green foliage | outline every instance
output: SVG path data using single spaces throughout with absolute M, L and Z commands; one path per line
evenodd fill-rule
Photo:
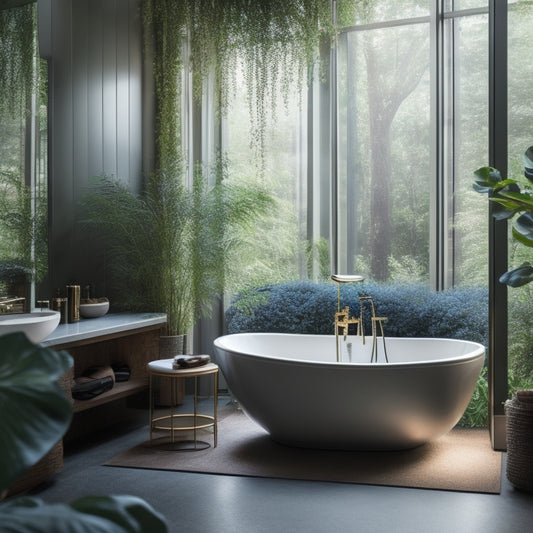
M 242 186 L 231 184 L 224 180 L 225 164 L 220 160 L 211 174 L 205 169 L 197 167 L 191 191 L 184 186 L 176 176 L 161 172 L 152 174 L 142 195 L 135 195 L 117 180 L 105 177 L 95 179 L 88 193 L 81 200 L 85 212 L 84 223 L 99 231 L 109 256 L 108 262 L 113 288 L 117 290 L 118 303 L 124 309 L 167 313 L 168 335 L 186 334 L 198 318 L 209 316 L 213 297 L 222 294 L 232 270 L 238 262 L 232 260 L 244 242 L 238 235 L 253 232 L 255 219 L 273 205 L 270 196 L 263 188 L 254 185 Z
M 2 2 L 0 12 L 0 105 L 0 294 L 12 289 L 15 285 L 21 288 L 32 280 L 41 282 L 48 269 L 47 228 L 47 199 L 46 186 L 33 189 L 24 182 L 31 172 L 25 168 L 28 149 L 26 134 L 27 118 L 31 111 L 30 103 L 33 94 L 38 90 L 43 103 L 41 94 L 46 88 L 46 72 L 38 59 L 37 40 L 37 3 L 25 1 Z
M 475 171 L 474 190 L 482 194 L 487 193 L 491 202 L 493 202 L 493 217 L 498 220 L 513 220 L 512 234 L 514 239 L 526 247 L 533 248 L 533 192 L 532 188 L 533 176 L 533 146 L 530 146 L 523 155 L 524 175 L 528 180 L 503 179 L 499 170 L 489 167 L 483 167 Z M 500 282 L 512 287 L 519 287 L 533 281 L 533 266 L 527 261 L 521 265 L 510 270 L 500 277 Z
M 181 2 L 164 0 L 144 0 L 142 6 L 145 52 L 153 49 L 153 71 L 155 87 L 155 169 L 176 174 L 181 170 L 182 161 L 181 146 L 181 108 L 182 70 L 183 66 L 182 55 L 182 50 L 185 28 L 185 13 Z
M 4 286 L 0 291 L 5 289 L 13 282 L 28 282 L 33 279 L 39 282 L 45 276 L 48 266 L 47 226 L 47 212 L 46 189 L 41 190 L 38 197 L 32 198 L 32 192 L 30 187 L 25 185 L 18 173 L 5 171 L 0 171 L 0 255 L 2 259 L 0 263 L 0 281 Z
M 508 324 L 508 344 L 509 372 L 515 379 L 529 384 L 524 388 L 529 388 L 533 386 L 533 337 L 531 334 L 531 324 L 533 321 L 533 304 L 532 293 L 533 287 L 530 285 L 525 285 L 515 289 L 509 295 L 509 314 L 512 318 Z
M 330 252 L 328 239 L 323 238 L 312 241 L 307 241 L 305 244 L 305 249 L 307 261 L 307 275 L 308 279 L 323 282 L 329 280 L 331 275 Z M 316 275 L 314 274 L 316 270 Z
M 488 403 L 488 398 L 489 394 L 487 376 L 487 368 L 484 367 L 476 383 L 476 387 L 472 397 L 461 419 L 458 424 L 460 426 L 473 428 L 480 427 L 487 427 L 488 423 L 488 414 L 489 410 Z
M 36 52 L 37 8 L 37 2 L 23 2 L 11 2 L 0 8 L 0 95 L 0 117 L 26 116 L 29 112 L 29 99 L 35 87 L 36 76 L 34 68 Z
M 36 533 L 47 533 L 51 531 L 58 533 L 163 533 L 168 531 L 164 517 L 158 513 L 149 505 L 139 498 L 132 496 L 116 495 L 118 496 L 87 497 L 76 500 L 69 505 L 57 503 L 47 504 L 36 498 L 26 497 L 6 502 L 0 505 L 0 519 L 2 523 L 2 529 L 6 531 L 30 531 Z

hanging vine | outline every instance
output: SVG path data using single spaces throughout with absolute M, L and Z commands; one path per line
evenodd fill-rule
M 156 152 L 159 156 L 155 164 L 166 164 L 164 155 L 172 150 L 170 143 L 177 145 L 179 141 L 179 107 L 181 103 L 181 76 L 183 65 L 181 58 L 182 40 L 187 37 L 190 48 L 190 64 L 194 97 L 198 100 L 201 96 L 204 82 L 210 75 L 214 75 L 217 101 L 217 110 L 221 115 L 226 111 L 238 64 L 243 65 L 251 122 L 251 142 L 260 158 L 264 150 L 266 122 L 269 116 L 275 116 L 277 95 L 288 97 L 290 87 L 295 83 L 300 90 L 308 84 L 310 68 L 317 61 L 320 40 L 334 35 L 330 0 L 263 0 L 259 2 L 247 0 L 144 0 L 143 15 L 146 43 L 153 46 L 156 90 Z
M 179 2 L 174 0 L 144 0 L 142 7 L 145 52 L 153 54 L 153 72 L 155 87 L 155 161 L 156 170 L 165 170 L 179 175 L 182 166 L 181 141 L 181 85 L 183 64 L 182 57 L 182 44 L 184 36 L 185 20 L 184 13 Z
M 36 2 L 8 2 L 9 8 L 0 9 L 0 117 L 6 117 L 14 118 L 20 115 L 25 116 L 29 111 L 29 100 L 36 85 L 36 78 L 34 64 L 34 60 L 36 52 Z

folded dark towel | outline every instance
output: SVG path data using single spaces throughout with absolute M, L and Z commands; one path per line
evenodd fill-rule
M 210 362 L 210 355 L 179 355 L 174 358 L 173 367 L 174 369 L 187 368 L 192 368 L 204 365 Z
M 114 379 L 110 376 L 107 376 L 100 378 L 80 377 L 75 379 L 75 385 L 71 388 L 72 398 L 79 400 L 89 400 L 113 388 L 114 384 Z

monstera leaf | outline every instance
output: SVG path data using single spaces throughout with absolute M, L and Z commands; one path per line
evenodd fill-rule
M 511 287 L 519 287 L 527 284 L 533 281 L 533 266 L 528 262 L 526 262 L 521 265 L 508 271 L 499 278 L 499 281 Z
M 35 498 L 20 498 L 0 505 L 0 520 L 2 530 L 9 531 L 30 531 L 34 533 L 46 533 L 51 531 L 58 533 L 165 533 L 167 528 L 164 518 L 142 499 L 132 496 L 107 496 L 103 497 L 88 497 L 77 500 L 70 505 L 62 504 L 46 504 Z
M 70 424 L 72 413 L 70 404 L 56 380 L 72 366 L 72 360 L 68 352 L 58 352 L 32 344 L 22 332 L 0 336 L 0 491 L 6 488 L 28 468 L 41 459 L 63 436 Z
M 530 146 L 523 155 L 524 175 L 529 181 L 509 179 L 503 179 L 499 171 L 491 167 L 483 167 L 474 172 L 473 189 L 478 192 L 488 194 L 493 207 L 492 216 L 497 220 L 513 219 L 512 234 L 515 240 L 525 246 L 533 249 L 533 191 L 532 187 L 533 177 L 533 146 Z M 517 287 L 525 285 L 533 281 L 533 267 L 528 261 L 521 265 L 508 271 L 499 278 L 500 282 L 512 287 Z

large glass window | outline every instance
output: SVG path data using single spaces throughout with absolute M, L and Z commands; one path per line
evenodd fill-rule
M 439 13 L 431 2 L 408 0 L 401 2 L 337 2 L 339 30 L 338 41 L 332 52 L 323 50 L 321 70 L 306 93 L 295 86 L 287 98 L 273 95 L 273 112 L 267 119 L 266 141 L 261 176 L 278 199 L 279 211 L 263 224 L 264 230 L 246 278 L 252 284 L 302 278 L 325 279 L 329 270 L 359 274 L 380 282 L 407 281 L 442 290 L 456 286 L 487 285 L 487 227 L 486 204 L 471 190 L 472 172 L 488 162 L 488 12 L 486 0 L 446 2 L 445 12 Z M 244 85 L 245 77 L 239 74 L 223 128 L 223 144 L 230 166 L 232 179 L 258 179 L 249 124 L 254 121 Z
M 338 176 L 337 199 L 338 267 L 342 272 L 356 272 L 380 281 L 403 279 L 415 282 L 428 280 L 429 252 L 430 108 L 429 62 L 430 58 L 429 23 L 388 27 L 352 29 L 341 35 L 338 47 Z
M 300 92 L 296 82 L 284 97 L 280 94 L 273 93 L 270 108 L 270 114 L 265 117 L 263 160 L 258 161 L 256 155 L 257 146 L 254 141 L 254 110 L 249 107 L 244 77 L 240 70 L 236 76 L 234 90 L 230 98 L 223 133 L 223 144 L 228 163 L 228 178 L 235 181 L 261 180 L 276 200 L 276 209 L 269 215 L 264 217 L 260 224 L 261 230 L 254 242 L 249 243 L 250 257 L 241 259 L 246 266 L 240 278 L 242 285 L 259 285 L 303 278 L 307 277 L 306 251 L 307 241 L 307 214 L 309 201 L 306 184 L 307 168 L 307 132 L 305 92 Z
M 449 17 L 444 20 L 443 67 L 442 89 L 443 93 L 442 148 L 443 165 L 442 170 L 446 193 L 443 203 L 445 208 L 448 237 L 448 251 L 446 265 L 446 286 L 487 285 L 487 241 L 488 228 L 487 205 L 472 188 L 472 176 L 475 169 L 486 165 L 489 159 L 488 148 L 488 13 Z

